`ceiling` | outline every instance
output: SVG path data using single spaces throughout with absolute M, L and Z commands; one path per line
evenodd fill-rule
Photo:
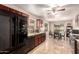
M 55 5 L 51 4 L 52 5 L 48 4 L 16 4 L 14 5 L 25 10 L 26 11 L 27 11 L 34 15 L 39 17 L 43 17 L 47 20 L 50 21 L 56 21 L 69 20 L 73 19 L 74 16 L 79 13 L 79 4 L 59 4 L 61 5 L 53 4 Z M 59 6 L 65 8 L 65 11 L 56 11 L 56 13 L 52 13 L 52 11 L 47 11 L 51 9 L 51 6 L 53 8 L 57 6 Z M 48 13 L 49 13 L 49 14 L 48 15 Z
M 44 8 L 48 8 L 50 6 L 46 4 L 15 4 L 15 6 L 19 7 L 25 10 L 26 11 L 30 12 L 32 14 L 39 17 L 43 17 L 44 15 L 44 11 L 43 10 Z

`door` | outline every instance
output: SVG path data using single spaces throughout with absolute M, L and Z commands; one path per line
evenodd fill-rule
M 17 26 L 18 22 L 17 16 L 12 15 L 14 16 L 12 17 L 11 18 L 11 29 L 12 39 L 11 44 L 12 42 L 12 47 L 16 47 L 18 44 L 18 34 L 17 36 L 18 30 L 17 31 L 18 24 Z
M 0 50 L 5 50 L 9 48 L 10 48 L 10 17 L 9 16 L 0 14 Z
M 27 18 L 23 17 L 18 17 L 18 36 L 19 34 L 18 38 L 19 44 L 24 44 L 25 40 L 26 42 L 27 36 Z

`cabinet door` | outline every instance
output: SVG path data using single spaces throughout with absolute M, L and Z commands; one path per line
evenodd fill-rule
M 35 43 L 34 38 L 34 36 L 30 36 L 29 38 L 28 36 L 28 40 L 27 45 L 29 50 L 33 49 L 35 46 L 34 41 Z
M 35 46 L 37 46 L 39 44 L 38 35 L 36 35 L 35 38 Z
M 75 43 L 77 44 L 77 52 L 79 55 L 79 42 Z
M 7 16 L 0 15 L 0 50 L 4 50 L 10 48 L 10 18 L 11 17 Z
M 43 36 L 39 35 L 39 45 L 41 43 L 42 37 Z
M 35 44 L 34 43 L 34 36 L 30 37 L 30 43 L 29 41 L 30 45 L 30 48 L 33 49 Z
M 29 41 L 30 43 L 29 38 L 25 40 L 25 48 L 24 49 L 26 53 L 30 50 L 30 45 Z

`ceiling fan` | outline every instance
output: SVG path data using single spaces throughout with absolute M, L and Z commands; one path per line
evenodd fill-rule
M 56 6 L 58 7 L 52 7 L 54 8 L 47 9 L 47 12 L 48 18 L 53 18 L 51 17 L 55 18 L 59 11 L 63 11 L 67 10 L 63 7 L 62 7 Z
M 52 7 L 52 11 L 55 13 L 57 11 L 63 11 L 67 10 L 63 7 L 58 6 L 53 8 Z
M 65 11 L 65 8 L 63 6 L 67 4 L 49 4 L 49 5 L 51 9 L 51 11 L 55 12 L 58 11 Z
M 48 10 L 48 11 L 52 11 L 54 13 L 58 11 L 63 11 L 67 10 L 63 7 L 58 6 L 54 7 Z

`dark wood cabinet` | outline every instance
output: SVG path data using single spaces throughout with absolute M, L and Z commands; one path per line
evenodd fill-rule
M 39 43 L 38 38 L 39 40 L 38 35 L 36 35 L 35 38 L 35 45 L 36 47 Z
M 26 42 L 26 48 L 27 46 L 26 51 L 27 52 L 29 52 L 30 51 L 39 45 L 43 42 L 44 42 L 46 38 L 46 34 L 44 33 L 42 33 L 37 35 L 31 36 L 29 36 Z
M 44 42 L 46 38 L 46 34 L 44 33 L 42 33 L 35 36 L 35 46 L 37 46 L 43 42 Z
M 35 38 L 34 36 L 32 36 L 28 37 L 29 42 L 28 43 L 28 45 L 30 50 L 34 48 L 35 42 L 34 44 L 35 40 L 34 42 Z

